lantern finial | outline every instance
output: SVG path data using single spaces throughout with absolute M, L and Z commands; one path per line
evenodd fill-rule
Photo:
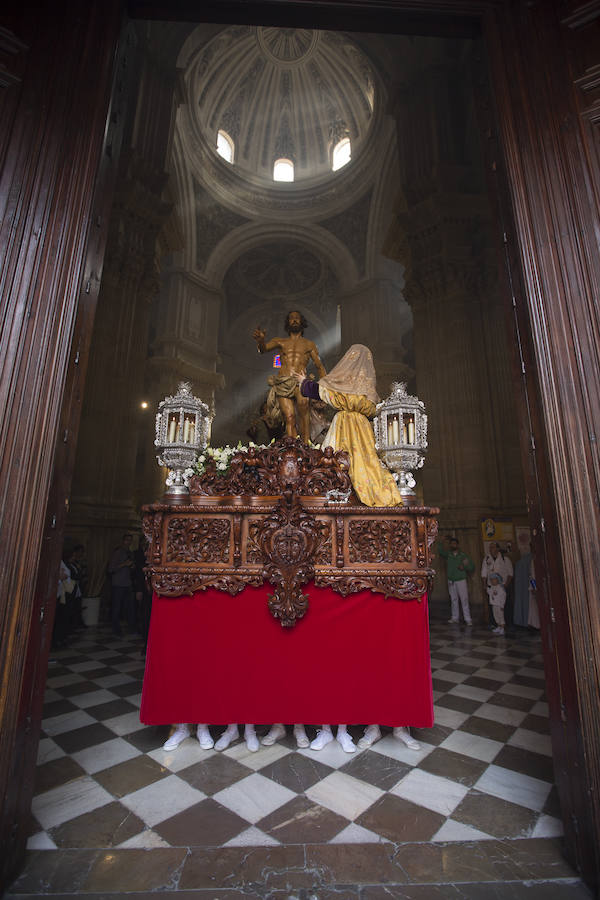
M 427 446 L 427 418 L 424 404 L 416 397 L 408 394 L 406 383 L 394 382 L 389 397 L 378 405 L 374 422 L 376 445 L 379 454 L 389 468 L 394 472 L 399 484 L 400 492 L 405 502 L 409 505 L 415 496 L 414 487 L 416 482 L 412 473 L 414 469 L 421 468 L 424 463 Z
M 177 393 L 167 397 L 159 404 L 156 420 L 156 432 L 155 445 L 158 451 L 157 458 L 159 465 L 168 467 L 169 471 L 166 481 L 167 495 L 180 498 L 188 493 L 187 479 L 199 451 L 207 445 L 210 431 L 211 417 L 207 404 L 192 394 L 192 388 L 189 382 L 179 382 Z

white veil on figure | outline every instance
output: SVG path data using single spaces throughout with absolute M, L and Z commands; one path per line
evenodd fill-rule
M 319 380 L 319 386 L 332 391 L 337 391 L 345 394 L 362 395 L 376 405 L 380 399 L 376 390 L 376 375 L 371 351 L 363 344 L 353 344 L 339 361 L 327 375 Z

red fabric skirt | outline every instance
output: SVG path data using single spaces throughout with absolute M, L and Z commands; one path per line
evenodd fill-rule
M 140 717 L 148 725 L 185 722 L 221 725 L 232 723 L 352 723 L 430 727 L 433 723 L 433 709 L 427 601 L 425 596 L 419 601 L 402 601 L 365 590 L 345 597 L 329 589 L 310 584 L 303 589 L 309 596 L 308 613 L 292 628 L 283 628 L 269 613 L 267 602 L 271 586 L 247 587 L 235 597 L 212 589 L 173 599 L 154 595 Z

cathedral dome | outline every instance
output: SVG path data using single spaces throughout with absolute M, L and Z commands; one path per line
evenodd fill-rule
M 196 130 L 216 156 L 218 133 L 223 132 L 233 151 L 231 165 L 240 174 L 265 187 L 284 188 L 290 186 L 274 180 L 274 165 L 280 159 L 293 166 L 293 182 L 307 185 L 313 181 L 336 176 L 334 153 L 344 143 L 352 161 L 356 160 L 366 145 L 373 123 L 376 94 L 374 74 L 366 56 L 346 34 L 336 32 L 270 27 L 232 26 L 222 30 L 196 52 L 187 73 L 188 89 Z

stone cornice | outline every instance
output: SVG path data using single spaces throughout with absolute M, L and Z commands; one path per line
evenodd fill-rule
M 223 389 L 225 385 L 225 379 L 223 374 L 198 367 L 179 359 L 157 355 L 146 359 L 146 371 L 150 377 L 157 377 L 162 379 L 172 373 L 173 379 L 188 380 L 199 385 L 208 386 L 214 389 Z

